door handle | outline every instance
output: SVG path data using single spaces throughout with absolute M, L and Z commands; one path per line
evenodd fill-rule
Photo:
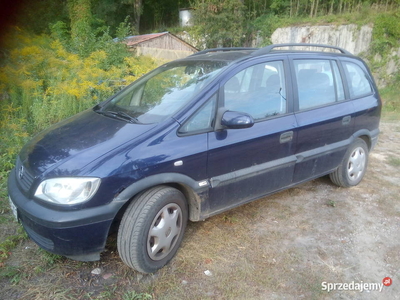
M 351 116 L 347 116 L 343 117 L 342 121 L 342 125 L 346 125 L 350 124 L 351 118 Z
M 280 135 L 280 143 L 283 144 L 281 143 L 286 143 L 292 141 L 293 137 L 293 131 L 287 131 L 289 132 L 285 132 Z

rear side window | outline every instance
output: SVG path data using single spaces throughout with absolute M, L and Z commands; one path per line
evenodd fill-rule
M 299 110 L 307 109 L 343 100 L 345 99 L 342 79 L 336 61 L 326 60 L 295 60 L 294 64 L 298 90 Z
M 283 61 L 274 61 L 251 66 L 241 71 L 228 80 L 223 87 L 224 101 L 224 107 L 232 111 L 244 112 L 250 114 L 255 120 L 259 120 L 286 113 L 287 109 L 285 78 Z
M 372 93 L 372 88 L 370 82 L 367 77 L 364 71 L 356 64 L 349 62 L 343 62 L 344 67 L 346 71 L 346 73 L 348 80 L 350 95 L 351 98 L 355 98 L 363 96 Z

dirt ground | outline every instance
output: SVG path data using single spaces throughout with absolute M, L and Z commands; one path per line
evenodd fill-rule
M 143 299 L 150 296 L 154 299 L 388 299 L 400 299 L 400 122 L 381 122 L 381 135 L 377 146 L 370 156 L 369 167 L 365 178 L 358 186 L 348 189 L 338 188 L 325 177 L 254 202 L 198 223 L 189 223 L 183 243 L 177 257 L 166 267 L 153 275 L 143 275 L 129 269 L 119 260 L 114 239 L 109 242 L 100 262 L 84 263 L 47 255 L 32 242 L 27 240 L 16 247 L 2 269 L 9 271 L 9 275 L 0 277 L 0 299 Z M 355 287 L 363 283 L 363 290 L 335 290 L 328 292 L 324 287 L 334 283 L 343 283 Z M 376 291 L 365 285 L 369 283 L 381 284 L 386 276 L 392 279 L 391 286 L 383 286 L 382 291 Z M 96 267 L 101 274 L 91 274 Z

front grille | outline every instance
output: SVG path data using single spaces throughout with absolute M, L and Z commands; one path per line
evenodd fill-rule
M 24 167 L 19 157 L 18 158 L 16 164 L 15 171 L 16 169 L 16 175 L 17 181 L 23 190 L 23 191 L 28 192 L 31 187 L 34 180 L 34 177 L 29 171 L 26 167 Z

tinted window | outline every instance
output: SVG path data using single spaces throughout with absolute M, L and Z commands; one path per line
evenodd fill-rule
M 344 94 L 342 80 L 335 61 L 325 60 L 295 60 L 294 63 L 298 89 L 299 109 L 306 109 L 335 102 L 337 100 L 344 100 Z
M 204 106 L 193 115 L 189 119 L 181 128 L 179 132 L 184 134 L 187 133 L 204 132 L 212 129 L 215 114 L 216 104 L 216 100 L 217 98 L 215 94 Z
M 224 105 L 228 110 L 248 113 L 256 120 L 286 113 L 287 106 L 286 101 L 286 91 L 283 65 L 283 61 L 275 61 L 252 66 L 241 71 L 227 81 L 223 88 L 224 94 Z
M 353 63 L 349 62 L 343 62 L 347 74 L 349 85 L 350 94 L 351 98 L 354 98 L 362 96 L 368 94 L 370 94 L 372 91 L 371 85 L 364 71 L 357 65 Z

